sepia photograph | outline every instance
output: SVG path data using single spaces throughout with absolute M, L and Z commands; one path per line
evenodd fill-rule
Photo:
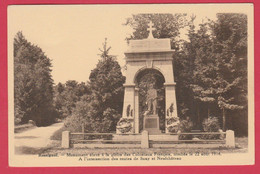
M 8 125 L 9 147 L 9 165 L 16 167 L 49 166 L 167 166 L 190 165 L 251 165 L 255 163 L 254 124 L 254 32 L 253 4 L 175 4 L 87 5 L 8 5 Z

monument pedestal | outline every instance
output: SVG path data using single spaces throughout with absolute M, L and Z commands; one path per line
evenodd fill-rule
M 161 134 L 161 132 L 159 126 L 159 116 L 157 115 L 146 115 L 148 116 L 144 116 L 143 129 L 144 130 L 148 131 L 150 136 L 151 135 Z

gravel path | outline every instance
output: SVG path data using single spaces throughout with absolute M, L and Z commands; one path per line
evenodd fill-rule
M 50 138 L 55 131 L 59 129 L 63 126 L 63 123 L 56 123 L 46 127 L 36 127 L 32 129 L 20 133 L 16 133 L 15 136 L 15 142 L 14 140 L 15 145 L 16 153 L 24 154 L 28 153 L 30 154 L 34 153 L 33 151 L 37 152 L 39 149 L 43 149 L 49 147 L 51 142 Z

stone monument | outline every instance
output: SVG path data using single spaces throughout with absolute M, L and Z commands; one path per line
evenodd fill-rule
M 170 39 L 157 39 L 153 37 L 152 31 L 155 30 L 151 21 L 148 28 L 149 34 L 148 39 L 138 40 L 130 40 L 128 49 L 125 53 L 126 59 L 126 81 L 124 85 L 125 90 L 124 97 L 124 101 L 122 118 L 119 121 L 117 127 L 117 133 L 120 134 L 125 133 L 129 134 L 140 133 L 139 124 L 139 119 L 142 118 L 139 114 L 139 92 L 137 78 L 140 73 L 148 69 L 154 71 L 159 72 L 163 76 L 165 81 L 164 85 L 165 93 L 165 132 L 168 133 L 169 121 L 167 120 L 178 120 L 177 111 L 177 106 L 176 101 L 174 76 L 173 67 L 173 52 L 174 52 L 171 48 Z M 146 100 L 147 104 L 147 110 L 144 115 L 143 126 L 143 130 L 147 130 L 151 134 L 157 134 L 161 132 L 159 129 L 159 120 L 157 106 L 157 91 L 151 86 L 147 92 L 147 96 Z

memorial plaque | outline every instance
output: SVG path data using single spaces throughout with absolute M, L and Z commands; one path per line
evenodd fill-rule
M 158 119 L 156 118 L 147 118 L 145 124 L 145 128 L 157 128 L 157 123 Z
M 144 40 L 131 40 L 130 43 L 129 47 L 128 52 L 144 52 L 148 51 L 149 52 L 154 51 L 154 52 L 158 51 L 162 51 L 171 50 L 170 43 L 170 39 L 146 39 Z
M 158 115 L 152 115 L 148 116 L 145 116 L 144 119 L 143 129 L 148 131 L 150 135 L 151 134 L 160 134 L 161 132 L 159 128 L 159 119 Z

